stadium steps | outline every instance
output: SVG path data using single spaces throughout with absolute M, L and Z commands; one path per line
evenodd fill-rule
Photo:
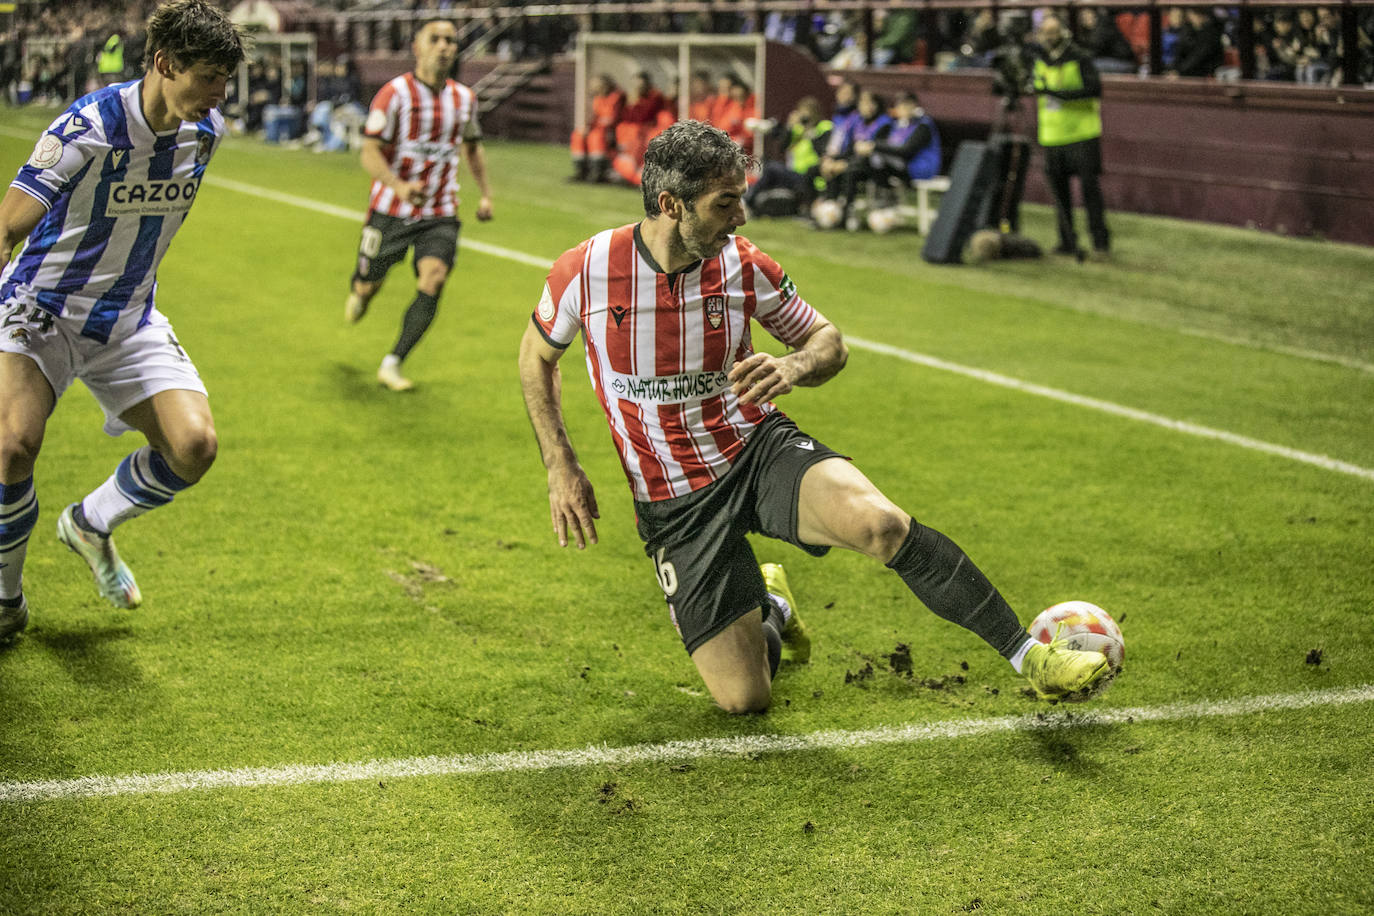
M 516 93 L 525 88 L 542 72 L 547 72 L 548 62 L 541 60 L 535 61 L 510 61 L 501 63 L 480 78 L 472 88 L 478 97 L 480 114 L 487 115 L 503 104 Z

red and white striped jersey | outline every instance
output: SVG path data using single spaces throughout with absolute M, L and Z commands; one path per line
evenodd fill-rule
M 659 272 L 643 249 L 636 223 L 604 231 L 564 254 L 553 264 L 534 318 L 548 343 L 562 349 L 583 333 L 589 375 L 604 411 L 636 500 L 665 500 L 699 489 L 724 475 L 757 425 L 777 408 L 773 404 L 745 405 L 732 392 L 726 375 L 734 363 L 751 355 L 750 318 L 788 346 L 801 342 L 819 315 L 803 300 L 779 265 L 744 237 L 732 235 L 720 254 L 670 276 Z
M 409 71 L 393 79 L 381 88 L 373 100 L 363 131 L 365 136 L 381 140 L 386 161 L 401 180 L 424 182 L 427 202 L 417 207 L 398 197 L 394 191 L 375 180 L 371 186 L 370 209 L 385 215 L 407 219 L 457 216 L 459 141 L 481 139 L 476 96 L 470 88 L 451 79 L 437 93 Z

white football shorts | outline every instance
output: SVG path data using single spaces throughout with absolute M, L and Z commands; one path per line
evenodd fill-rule
M 75 379 L 80 379 L 93 394 L 105 414 L 104 432 L 113 437 L 132 430 L 118 415 L 155 394 L 168 390 L 192 390 L 209 396 L 193 363 L 181 346 L 169 321 L 154 307 L 148 314 L 148 323 L 121 336 L 117 332 L 107 344 L 80 335 L 86 316 L 61 318 L 19 301 L 0 303 L 0 351 L 26 355 L 35 362 L 48 381 L 58 400 Z

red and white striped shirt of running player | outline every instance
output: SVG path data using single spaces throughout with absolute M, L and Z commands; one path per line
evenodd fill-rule
M 636 500 L 655 501 L 681 496 L 715 481 L 729 469 L 758 423 L 778 409 L 770 403 L 746 406 L 732 391 L 726 376 L 732 365 L 752 354 L 750 318 L 787 345 L 800 344 L 817 319 L 817 312 L 803 300 L 779 265 L 744 237 L 732 235 L 720 253 L 671 276 L 658 272 L 639 239 L 635 223 L 602 232 L 559 257 L 550 272 L 534 318 L 549 345 L 565 349 L 582 331 L 589 374 L 598 395 Z
M 449 78 L 437 93 L 417 78 L 412 71 L 391 80 L 379 90 L 372 103 L 363 131 L 365 136 L 382 140 L 385 161 L 402 181 L 423 181 L 427 201 L 416 208 L 380 182 L 374 181 L 371 187 L 370 210 L 393 217 L 412 219 L 456 216 L 460 141 L 481 139 L 475 93 L 468 87 Z

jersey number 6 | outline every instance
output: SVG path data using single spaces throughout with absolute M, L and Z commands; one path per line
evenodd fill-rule
M 654 556 L 654 561 L 659 585 L 667 597 L 673 596 L 678 588 L 678 580 L 674 565 L 664 560 L 665 548 L 660 548 Z

